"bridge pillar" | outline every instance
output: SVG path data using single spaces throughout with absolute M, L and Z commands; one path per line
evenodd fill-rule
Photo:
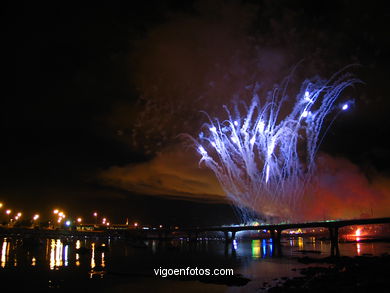
M 234 238 L 235 240 L 236 231 L 224 231 L 225 238 L 225 242 L 226 244 L 229 243 L 233 242 Z
M 275 245 L 276 245 L 280 244 L 281 234 L 281 230 L 277 230 L 271 229 L 273 230 L 268 230 L 270 231 L 270 235 L 272 240 Z
M 282 230 L 278 229 L 277 230 L 273 229 L 271 230 L 269 230 L 271 239 L 272 239 L 272 244 L 274 248 L 274 256 L 282 256 L 281 245 L 281 241 L 280 243 L 281 238 L 281 234 Z
M 338 256 L 340 255 L 338 243 L 338 227 L 329 227 L 329 232 L 331 244 L 331 256 Z

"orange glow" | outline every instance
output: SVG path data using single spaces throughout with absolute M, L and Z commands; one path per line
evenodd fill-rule
M 361 232 L 361 228 L 357 228 L 355 232 L 356 240 L 356 241 L 360 241 Z
M 357 237 L 361 236 L 361 228 L 357 228 L 355 232 L 355 236 Z

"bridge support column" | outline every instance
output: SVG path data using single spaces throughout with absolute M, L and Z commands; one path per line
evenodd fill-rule
M 281 245 L 281 234 L 282 230 L 278 229 L 277 230 L 271 229 L 273 230 L 268 230 L 270 231 L 270 235 L 272 240 L 272 244 L 274 249 L 274 256 L 282 256 Z
M 329 231 L 331 244 L 331 256 L 338 256 L 340 255 L 338 243 L 338 227 L 329 227 Z
M 224 231 L 225 239 L 225 243 L 227 244 L 233 242 L 234 238 L 235 240 L 236 231 Z

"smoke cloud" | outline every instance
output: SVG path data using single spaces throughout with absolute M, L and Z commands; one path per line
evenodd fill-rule
M 197 162 L 198 158 L 193 150 L 183 150 L 183 146 L 180 145 L 163 151 L 153 159 L 148 162 L 121 167 L 112 167 L 100 174 L 100 178 L 108 185 L 141 194 L 171 198 L 176 198 L 195 201 L 200 200 L 211 202 L 227 202 L 224 194 L 213 174 L 209 169 L 200 167 Z
M 370 181 L 357 166 L 345 158 L 331 156 L 327 154 L 321 154 L 318 159 L 318 167 L 313 186 L 302 202 L 301 217 L 307 220 L 314 220 L 388 216 L 390 212 L 390 179 L 382 176 L 377 176 Z M 149 162 L 121 167 L 113 167 L 101 173 L 100 177 L 107 185 L 133 192 L 156 196 L 196 201 L 201 200 L 207 202 L 228 202 L 226 197 L 214 175 L 211 171 L 198 163 L 199 157 L 193 149 L 183 150 L 183 146 L 179 145 L 174 148 L 162 152 Z

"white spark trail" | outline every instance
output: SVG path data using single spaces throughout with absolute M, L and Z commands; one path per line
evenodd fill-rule
M 304 192 L 309 183 L 315 169 L 315 156 L 322 138 L 321 130 L 326 117 L 335 108 L 334 104 L 344 89 L 360 81 L 346 74 L 336 79 L 337 75 L 328 81 L 320 80 L 305 80 L 290 113 L 282 115 L 288 108 L 286 102 L 285 89 L 280 90 L 277 88 L 262 102 L 255 92 L 249 107 L 243 103 L 235 104 L 232 112 L 224 105 L 228 118 L 222 122 L 216 118 L 209 118 L 210 122 L 204 124 L 204 129 L 198 139 L 194 139 L 198 151 L 202 157 L 200 161 L 214 172 L 222 187 L 235 206 L 239 208 L 244 221 L 250 220 L 250 211 L 265 216 L 275 216 L 285 219 L 291 219 L 298 210 Z M 344 104 L 340 110 L 348 110 L 348 104 Z

